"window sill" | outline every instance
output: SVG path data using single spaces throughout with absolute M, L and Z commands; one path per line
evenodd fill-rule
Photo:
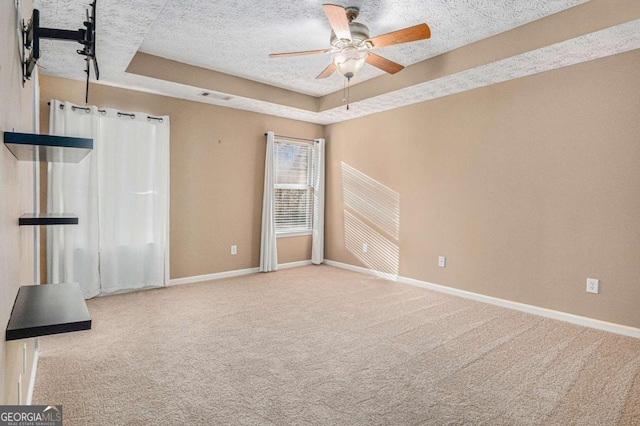
M 308 236 L 312 235 L 312 231 L 299 231 L 301 232 L 296 232 L 280 233 L 276 234 L 276 238 L 296 237 L 299 236 Z

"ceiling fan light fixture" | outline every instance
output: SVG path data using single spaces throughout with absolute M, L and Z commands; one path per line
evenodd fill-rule
M 322 79 L 327 78 L 337 71 L 347 79 L 347 84 L 344 85 L 348 96 L 348 82 L 358 73 L 365 63 L 369 64 L 389 74 L 395 74 L 405 67 L 367 50 L 396 45 L 430 38 L 431 34 L 430 29 L 427 24 L 420 24 L 371 38 L 367 26 L 355 21 L 359 13 L 359 7 L 345 7 L 333 4 L 323 4 L 323 9 L 331 27 L 330 48 L 317 50 L 270 54 L 269 57 L 285 57 L 327 53 L 332 52 L 332 61 L 315 79 Z
M 364 51 L 360 51 L 352 47 L 347 47 L 340 51 L 333 54 L 332 57 L 332 62 L 339 73 L 349 80 L 354 77 L 358 73 L 365 63 L 369 53 Z

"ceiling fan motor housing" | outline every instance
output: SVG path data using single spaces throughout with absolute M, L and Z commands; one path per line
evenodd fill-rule
M 362 49 L 370 47 L 366 42 L 369 38 L 369 31 L 368 27 L 363 24 L 357 22 L 349 22 L 349 28 L 351 33 L 352 41 L 338 39 L 334 32 L 332 30 L 331 34 L 330 45 L 337 49 L 341 49 L 348 46 L 352 46 L 358 49 Z

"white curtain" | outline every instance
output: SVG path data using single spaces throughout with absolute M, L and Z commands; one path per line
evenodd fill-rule
M 274 184 L 274 140 L 275 136 L 274 132 L 268 131 L 267 138 L 265 161 L 265 172 L 263 202 L 261 239 L 260 262 L 260 272 L 266 272 L 277 270 L 277 245 L 275 225 L 275 207 Z
M 47 260 L 47 283 L 78 282 L 86 299 L 100 294 L 99 263 L 99 244 L 97 182 L 97 153 L 99 146 L 94 138 L 94 151 L 78 163 L 48 163 L 47 198 L 47 211 L 54 213 L 75 213 L 78 217 L 78 225 L 46 226 Z M 50 117 L 49 131 L 50 135 L 70 136 L 91 138 L 98 134 L 98 112 L 95 106 L 90 107 L 89 113 L 79 109 L 73 110 L 71 104 L 54 100 L 50 102 Z
M 325 139 L 314 139 L 314 168 L 313 172 L 314 198 L 314 211 L 312 241 L 312 264 L 321 264 L 324 260 L 324 221 L 325 199 Z
M 49 282 L 78 282 L 87 298 L 102 294 L 114 293 L 134 289 L 166 285 L 168 278 L 169 168 L 169 117 L 163 116 L 162 121 L 150 118 L 145 114 L 135 113 L 133 117 L 108 109 L 99 111 L 92 105 L 87 112 L 68 103 L 51 101 L 50 134 L 93 138 L 94 147 L 91 153 L 78 164 L 50 163 L 48 186 L 48 211 L 78 213 L 79 225 L 47 227 Z

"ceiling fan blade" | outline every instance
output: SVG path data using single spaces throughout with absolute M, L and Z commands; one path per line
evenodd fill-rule
M 318 54 L 325 53 L 330 51 L 330 49 L 322 49 L 318 50 L 305 51 L 295 52 L 282 53 L 270 54 L 269 56 L 270 58 L 285 57 L 295 56 L 306 55 Z
M 367 42 L 371 43 L 373 48 L 383 47 L 393 45 L 409 42 L 426 39 L 430 38 L 431 34 L 430 29 L 427 24 L 423 24 L 418 25 L 368 39 Z
M 322 79 L 330 76 L 335 70 L 335 66 L 333 62 L 332 62 L 315 78 L 318 79 Z
M 390 74 L 394 74 L 402 70 L 404 66 L 373 53 L 369 52 L 369 55 L 366 60 L 367 63 L 376 67 Z
M 349 27 L 349 21 L 347 17 L 346 10 L 342 6 L 330 4 L 324 4 L 323 7 L 328 19 L 331 26 L 338 39 L 345 39 L 350 41 L 352 40 L 351 33 Z

